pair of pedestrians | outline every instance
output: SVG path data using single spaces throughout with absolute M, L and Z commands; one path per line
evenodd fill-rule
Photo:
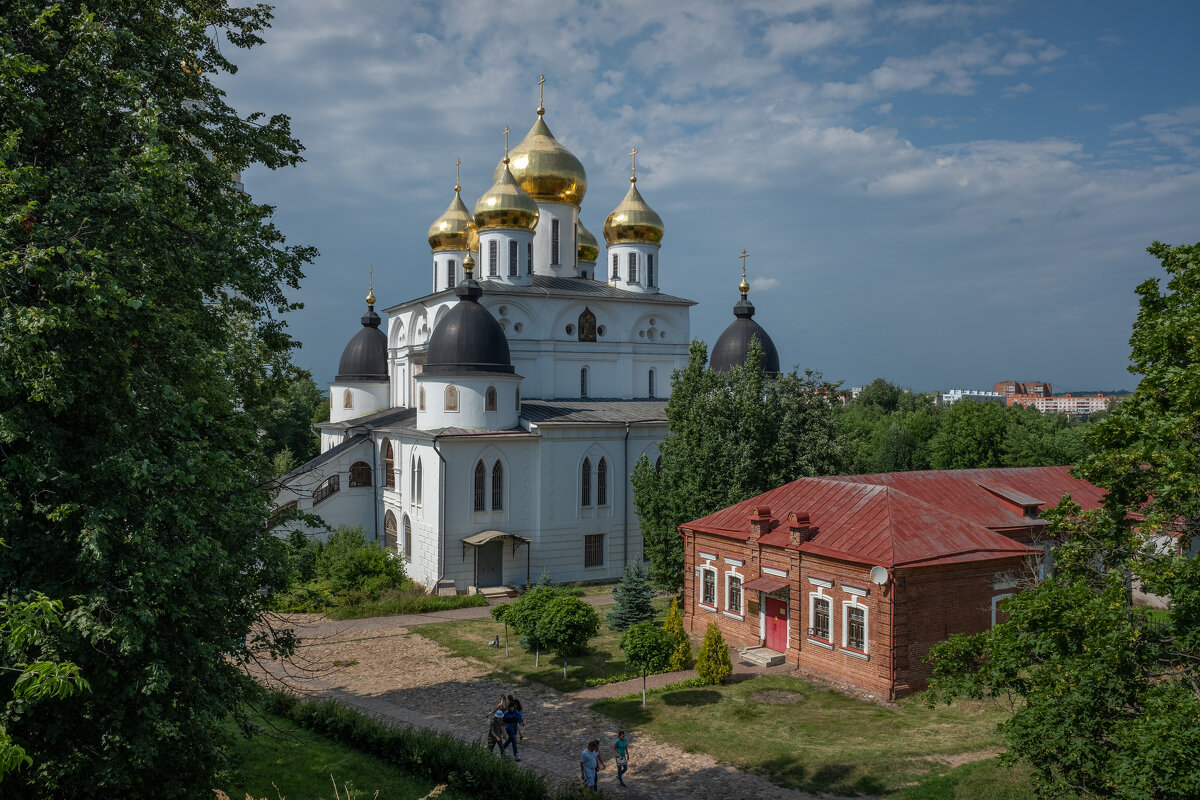
M 599 752 L 599 740 L 592 739 L 582 753 L 580 761 L 581 777 L 585 785 L 594 791 L 598 790 L 598 772 L 606 766 Z M 617 769 L 617 778 L 620 785 L 624 786 L 623 775 L 628 769 L 628 744 L 624 731 L 619 731 L 612 748 Z
M 502 699 L 490 716 L 488 739 L 489 752 L 493 752 L 497 743 L 500 747 L 500 756 L 504 756 L 506 748 L 511 746 L 514 760 L 519 762 L 521 758 L 519 754 L 518 739 L 524 737 L 520 735 L 520 726 L 524 723 L 520 702 L 511 695 Z

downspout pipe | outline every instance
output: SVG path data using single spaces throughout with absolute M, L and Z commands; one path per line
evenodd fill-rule
M 379 517 L 378 480 L 376 479 L 382 470 L 379 469 L 379 453 L 373 431 L 368 431 L 368 439 L 371 445 L 373 453 L 373 461 L 377 468 L 372 472 L 371 479 L 373 494 L 373 503 L 372 507 L 373 515 L 373 530 L 375 543 L 378 547 L 379 531 Z
M 631 423 L 627 421 L 625 425 L 625 432 L 623 450 L 624 469 L 623 506 L 623 571 L 628 565 L 629 506 L 630 500 L 631 477 L 628 468 L 628 446 L 631 427 Z
M 438 564 L 438 576 L 433 587 L 433 593 L 436 594 L 441 581 L 445 578 L 446 542 L 445 522 L 446 492 L 446 473 L 448 468 L 446 460 L 437 444 L 441 435 L 434 435 L 432 442 L 432 446 L 441 463 L 441 469 L 439 475 L 439 500 L 438 517 L 439 539 Z

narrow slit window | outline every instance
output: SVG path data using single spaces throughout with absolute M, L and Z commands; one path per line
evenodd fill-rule
M 559 265 L 559 219 L 551 219 L 551 265 Z
M 628 282 L 637 282 L 637 253 L 629 253 L 628 258 Z
M 647 287 L 655 287 L 655 273 L 654 254 L 647 254 Z
M 503 466 L 498 459 L 494 464 L 492 471 L 492 502 L 491 507 L 493 511 L 499 510 L 503 510 Z
M 485 492 L 486 470 L 482 461 L 478 461 L 474 471 L 473 506 L 474 511 L 485 511 Z
M 604 506 L 608 504 L 607 492 L 607 464 L 605 459 L 601 458 L 597 466 L 597 505 Z
M 508 273 L 510 277 L 514 277 L 518 275 L 518 243 L 514 240 L 510 240 L 509 245 L 509 258 Z
M 612 256 L 612 267 L 611 280 L 619 280 L 619 255 L 615 253 Z
M 498 245 L 497 240 L 493 239 L 489 241 L 489 276 L 498 276 Z
M 592 467 L 590 459 L 585 458 L 581 471 L 581 506 L 589 508 L 592 504 L 591 499 Z

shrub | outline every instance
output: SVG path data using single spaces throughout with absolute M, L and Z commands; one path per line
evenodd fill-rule
M 649 584 L 646 569 L 638 560 L 627 565 L 622 578 L 616 587 L 614 592 L 616 604 L 608 613 L 607 618 L 610 627 L 618 631 L 625 631 L 633 625 L 653 619 L 655 612 L 652 604 L 653 592 Z
M 511 603 L 502 605 L 498 608 L 507 608 L 506 612 L 492 611 L 493 618 L 504 621 L 515 629 L 522 637 L 522 645 L 531 651 L 545 649 L 537 634 L 537 628 L 546 605 L 556 598 L 564 595 L 556 587 L 538 584 L 529 588 Z M 496 615 L 503 614 L 503 618 Z
M 687 633 L 684 628 L 681 615 L 678 606 L 678 600 L 673 598 L 663 628 L 671 643 L 672 649 L 668 669 L 670 671 L 677 671 L 689 669 L 692 663 L 691 644 Z
M 563 657 L 580 654 L 586 650 L 588 641 L 599 632 L 600 622 L 599 616 L 592 606 L 576 597 L 561 594 L 547 601 L 542 608 L 540 618 L 537 624 L 535 634 L 541 643 Z
M 402 560 L 394 557 L 373 543 L 367 542 L 361 528 L 339 527 L 320 551 L 316 559 L 316 569 L 318 577 L 327 580 L 334 591 L 345 593 L 356 591 L 375 599 L 382 589 L 399 588 L 404 578 Z
M 722 683 L 732 672 L 732 668 L 727 646 L 719 629 L 714 621 L 710 621 L 702 644 L 696 667 L 699 676 L 707 685 L 714 685 Z

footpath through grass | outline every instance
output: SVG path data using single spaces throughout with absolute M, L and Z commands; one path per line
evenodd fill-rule
M 272 715 L 267 718 L 273 729 L 265 725 L 262 732 L 250 739 L 242 738 L 230 724 L 229 733 L 234 742 L 231 750 L 235 765 L 231 772 L 219 780 L 217 787 L 236 800 L 245 797 L 296 800 L 332 800 L 336 797 L 332 780 L 337 780 L 337 794 L 343 799 L 373 798 L 378 789 L 378 800 L 407 800 L 424 797 L 435 785 L 432 781 L 414 777 L 401 769 L 369 755 L 304 729 L 281 717 Z M 440 795 L 447 800 L 455 800 L 462 796 L 447 792 Z
M 609 606 L 597 607 L 602 621 L 599 634 L 590 641 L 588 653 L 568 658 L 567 677 L 563 678 L 563 660 L 544 650 L 538 656 L 524 650 L 515 631 L 510 627 L 508 631 L 508 653 L 505 649 L 505 626 L 489 618 L 424 625 L 412 631 L 449 648 L 457 655 L 473 658 L 502 670 L 566 692 L 583 688 L 589 679 L 608 678 L 626 674 L 629 670 L 619 643 L 621 634 L 608 626 L 606 616 Z M 659 598 L 653 601 L 656 612 L 654 623 L 662 625 L 670 598 Z M 500 648 L 491 647 L 487 644 L 496 636 L 500 636 Z
M 1027 782 L 1018 793 L 983 795 L 982 784 L 999 789 L 996 773 L 1009 771 L 997 765 L 950 771 L 950 765 L 991 755 L 1002 745 L 994 727 L 1007 713 L 992 704 L 965 702 L 928 709 L 919 696 L 902 702 L 899 709 L 888 709 L 814 686 L 794 677 L 758 677 L 729 685 L 671 690 L 653 694 L 643 709 L 640 696 L 602 701 L 593 707 L 635 732 L 642 731 L 691 752 L 702 752 L 742 769 L 762 774 L 780 785 L 804 791 L 843 794 L 881 794 L 912 800 L 964 797 L 1021 798 L 1029 796 Z M 925 787 L 921 785 L 938 778 L 945 785 Z

